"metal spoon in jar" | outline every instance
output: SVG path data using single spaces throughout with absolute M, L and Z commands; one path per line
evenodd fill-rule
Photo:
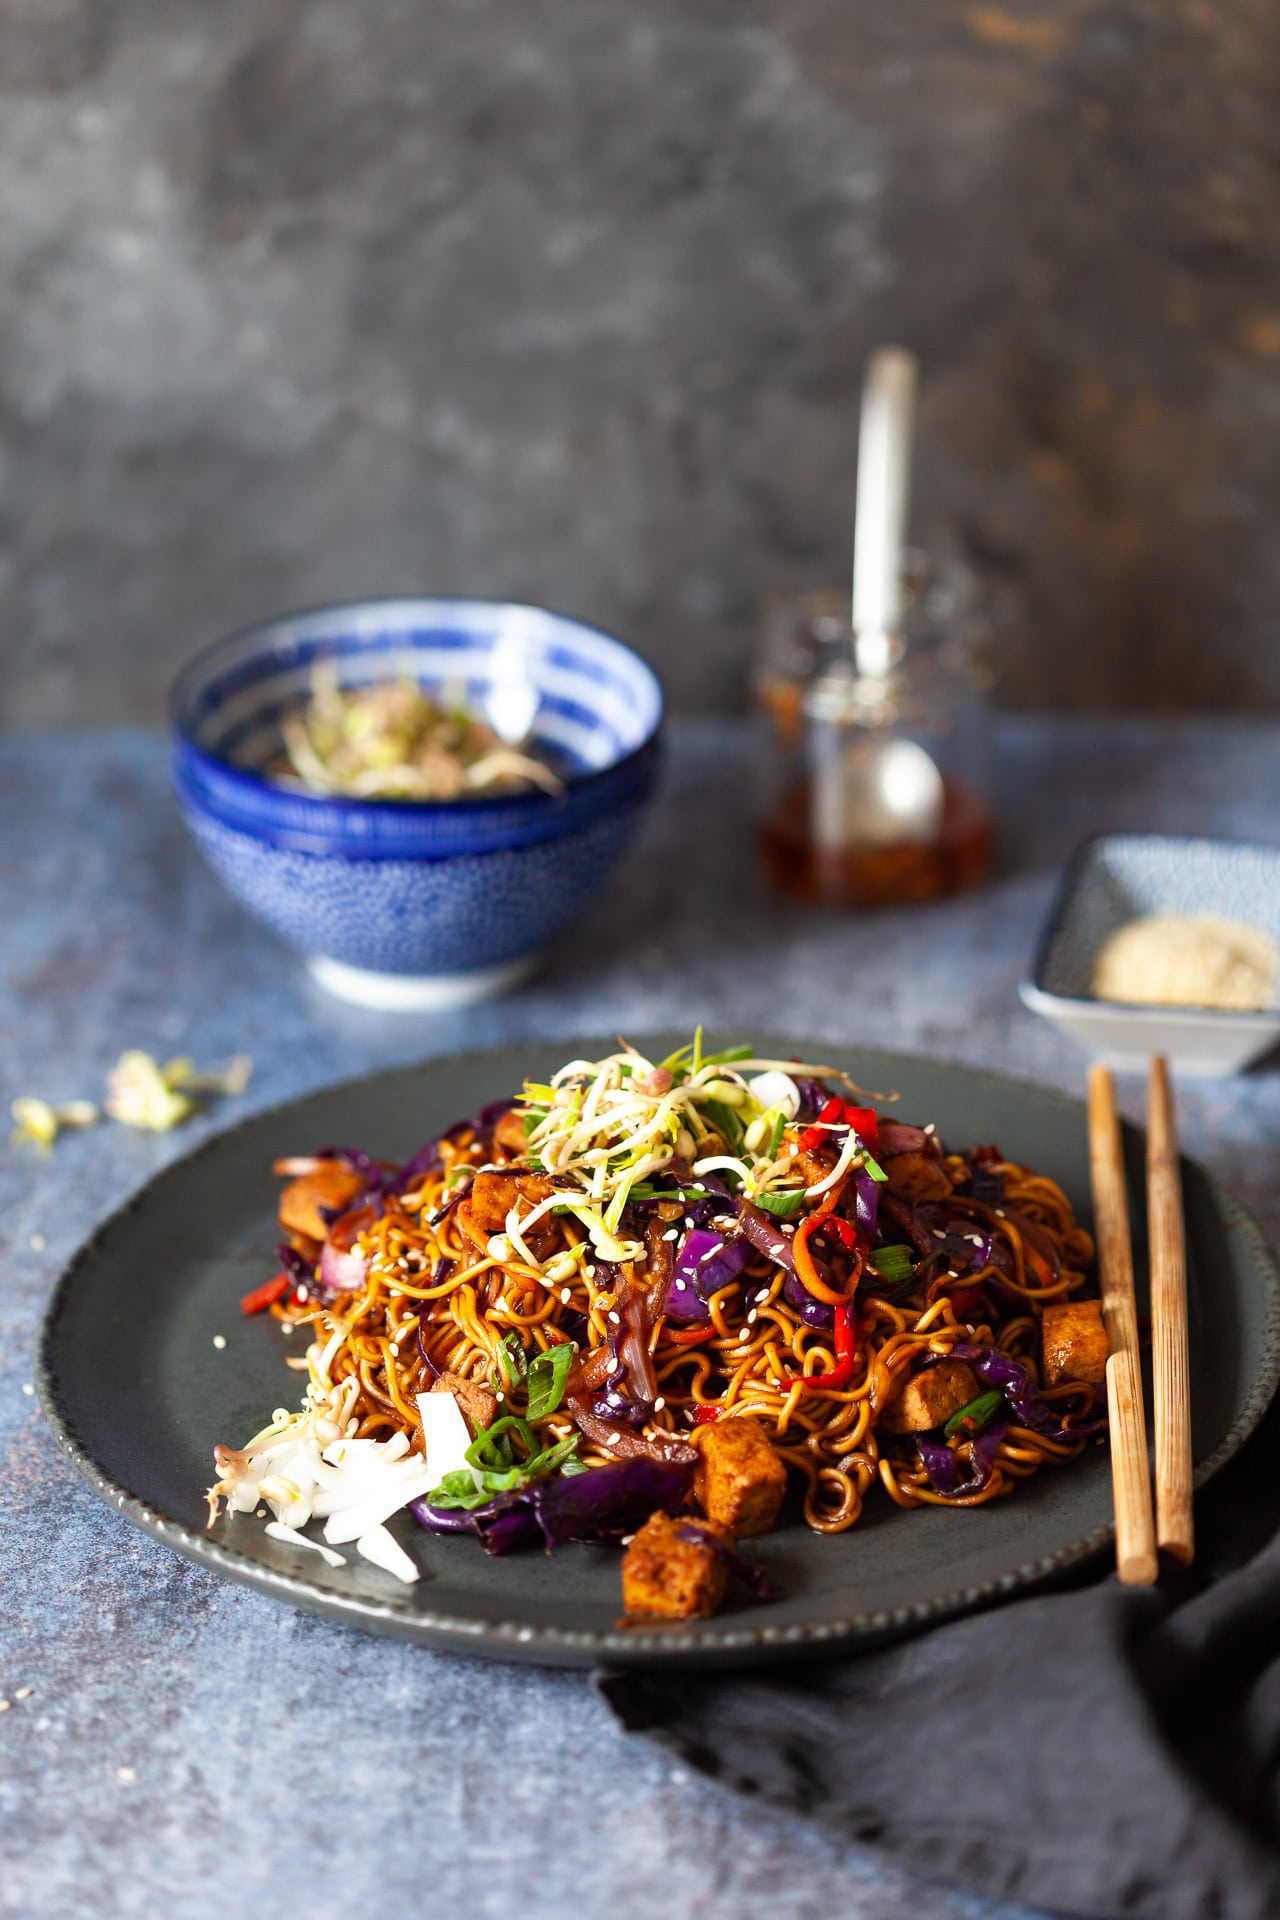
M 860 424 L 852 604 L 853 680 L 825 691 L 832 725 L 827 751 L 814 769 L 814 838 L 830 850 L 854 844 L 886 846 L 928 843 L 937 838 L 943 806 L 943 782 L 935 762 L 916 742 L 892 732 L 888 724 L 868 724 L 880 690 L 886 712 L 891 707 L 887 680 L 901 655 L 902 583 L 916 371 L 913 355 L 890 347 L 871 356 L 864 384 Z

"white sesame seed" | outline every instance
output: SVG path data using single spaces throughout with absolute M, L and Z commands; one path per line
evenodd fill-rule
M 616 1447 L 620 1442 L 621 1435 L 615 1433 L 609 1433 L 605 1438 L 605 1444 Z
M 770 1297 L 770 1288 L 764 1288 L 759 1291 L 755 1297 L 757 1304 L 761 1304 L 767 1301 Z
M 738 1339 L 739 1343 L 748 1341 L 751 1337 L 749 1328 L 744 1326 L 739 1332 Z
M 12 1703 L 7 1699 L 0 1699 L 0 1712 L 6 1711 L 10 1710 Z
M 747 1325 L 754 1325 L 758 1319 L 758 1310 L 753 1307 L 749 1312 L 747 1316 Z
M 561 1288 L 560 1297 L 562 1304 L 568 1304 L 572 1297 L 572 1289 L 568 1286 Z
M 655 1412 L 663 1410 L 666 1404 L 664 1396 L 658 1396 L 655 1400 L 653 1404 Z
M 137 1775 L 136 1770 L 132 1767 L 126 1766 L 122 1766 L 117 1769 L 117 1777 L 123 1783 L 131 1783 L 137 1780 Z
M 225 1336 L 218 1334 L 213 1337 L 212 1345 L 219 1350 L 225 1349 L 227 1342 Z
M 926 1135 L 932 1135 L 936 1134 L 936 1127 L 935 1123 L 928 1123 L 924 1126 L 923 1130 Z
M 607 1369 L 608 1374 L 612 1376 L 621 1370 L 621 1361 L 616 1357 L 610 1359 Z
M 15 1698 L 20 1701 L 31 1697 L 33 1690 L 29 1685 L 16 1689 Z
M 944 1239 L 945 1241 L 946 1235 L 944 1230 L 938 1229 L 931 1230 L 933 1238 Z
M 287 1336 L 294 1330 L 288 1321 L 280 1321 L 278 1324 L 283 1335 Z
M 1005 1210 L 996 1207 L 995 1212 L 997 1217 L 1004 1218 L 1006 1217 Z
M 505 1401 L 505 1392 L 500 1389 L 495 1393 L 495 1398 L 497 1402 L 501 1403 Z
M 262 1519 L 266 1517 L 266 1509 L 261 1507 L 255 1511 L 255 1517 Z
M 42 1233 L 36 1232 L 30 1236 L 29 1244 L 32 1251 L 40 1252 L 44 1250 L 47 1244 L 45 1236 Z
M 33 1383 L 23 1383 L 22 1387 L 22 1391 L 25 1396 L 33 1397 L 35 1392 Z
M 309 1290 L 304 1286 L 301 1285 L 297 1287 L 295 1297 L 300 1302 L 305 1302 L 309 1300 L 310 1296 Z
M 596 1268 L 594 1264 L 585 1264 L 583 1269 L 584 1275 L 588 1278 L 593 1280 L 596 1276 Z
M 608 1315 L 608 1320 L 610 1324 L 617 1325 L 621 1325 L 621 1317 L 617 1311 L 611 1310 Z

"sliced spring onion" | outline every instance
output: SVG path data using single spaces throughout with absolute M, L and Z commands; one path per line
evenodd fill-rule
M 806 1189 L 783 1189 L 765 1193 L 758 1193 L 752 1197 L 752 1204 L 764 1211 L 777 1217 L 788 1218 L 798 1214 L 803 1208 L 806 1198 Z
M 561 1342 L 538 1354 L 528 1366 L 528 1390 L 527 1416 L 532 1422 L 553 1412 L 561 1405 L 568 1376 L 577 1349 L 573 1343 Z
M 976 1433 L 986 1426 L 1003 1404 L 1004 1396 L 999 1390 L 991 1389 L 956 1411 L 945 1424 L 944 1432 L 947 1439 L 964 1430 Z
M 871 1255 L 870 1264 L 881 1277 L 893 1285 L 913 1276 L 914 1260 L 913 1249 L 903 1244 L 894 1244 L 877 1249 Z

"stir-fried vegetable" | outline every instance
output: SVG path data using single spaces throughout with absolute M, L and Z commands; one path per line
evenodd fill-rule
M 364 686 L 341 686 L 332 661 L 316 666 L 308 699 L 283 717 L 281 727 L 287 758 L 278 773 L 292 775 L 312 793 L 452 802 L 465 796 L 515 792 L 533 786 L 553 795 L 563 791 L 563 782 L 541 757 L 505 744 L 493 728 L 457 701 L 446 705 L 431 698 L 416 680 L 408 677 Z
M 526 1154 L 532 1167 L 568 1182 L 514 1223 L 527 1244 L 528 1229 L 547 1214 L 567 1209 L 582 1221 L 599 1256 L 614 1263 L 641 1258 L 642 1246 L 621 1231 L 629 1200 L 682 1199 L 707 1192 L 706 1177 L 718 1174 L 727 1198 L 741 1197 L 782 1218 L 798 1214 L 807 1200 L 836 1185 L 853 1167 L 866 1167 L 882 1179 L 839 1099 L 826 1102 L 832 1117 L 791 1140 L 786 1131 L 803 1104 L 797 1077 L 842 1076 L 836 1068 L 756 1058 L 744 1047 L 703 1055 L 700 1029 L 693 1043 L 655 1065 L 631 1048 L 598 1061 L 571 1060 L 547 1084 L 527 1083 L 523 1094 Z M 835 1167 L 815 1183 L 805 1183 L 803 1139 L 831 1141 L 840 1147 Z M 866 1108 L 850 1109 L 870 1132 Z M 663 1173 L 671 1178 L 660 1187 L 654 1181 Z

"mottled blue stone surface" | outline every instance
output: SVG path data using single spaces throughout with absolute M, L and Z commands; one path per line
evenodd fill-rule
M 1012 1919 L 1012 1910 L 936 1888 L 689 1776 L 651 1746 L 622 1737 L 583 1676 L 469 1662 L 358 1634 L 221 1583 L 135 1532 L 101 1503 L 62 1457 L 28 1394 L 37 1321 L 54 1275 L 94 1222 L 207 1129 L 340 1076 L 465 1045 L 708 1022 L 937 1052 L 1081 1091 L 1085 1058 L 1019 1006 L 1014 992 L 1067 852 L 1084 833 L 1122 827 L 1271 835 L 1280 729 L 1246 723 L 1016 720 L 1000 724 L 1003 850 L 993 884 L 961 902 L 871 916 L 828 916 L 778 906 L 755 876 L 746 835 L 753 770 L 745 731 L 732 721 L 677 726 L 666 784 L 638 848 L 581 928 L 553 951 L 543 975 L 514 999 L 447 1017 L 367 1014 L 325 999 L 292 956 L 223 895 L 176 821 L 159 736 L 132 731 L 15 738 L 0 744 L 0 1092 L 100 1095 L 104 1073 L 124 1045 L 212 1060 L 245 1049 L 258 1064 L 251 1090 L 176 1134 L 157 1138 L 113 1127 L 63 1139 L 48 1159 L 0 1146 L 4 1334 L 0 1344 L 0 1696 L 14 1703 L 0 1718 L 0 1912 L 49 1920 L 89 1914 L 211 1920 L 353 1910 L 550 1920 L 590 1898 L 614 1920 L 725 1914 L 740 1920 Z M 1279 1230 L 1280 1074 L 1265 1065 L 1236 1082 L 1188 1085 L 1179 1098 L 1185 1144 Z M 1138 1115 L 1142 1090 L 1128 1082 L 1125 1109 Z

